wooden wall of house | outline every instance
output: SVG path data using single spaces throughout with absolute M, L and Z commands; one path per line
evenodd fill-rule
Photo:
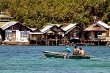
M 29 35 L 29 39 L 32 40 L 36 40 L 36 36 L 38 35 L 31 34 L 33 35 Z
M 30 40 L 32 40 L 36 41 L 41 40 L 42 36 L 41 34 L 36 34 L 38 35 L 34 34 L 30 34 L 29 37 Z
M 4 36 L 3 40 L 11 40 L 9 41 L 13 40 L 11 41 L 18 40 L 23 40 L 21 41 L 26 40 L 28 40 L 28 33 L 29 29 L 25 26 L 21 25 L 23 24 L 17 23 L 16 24 L 11 26 L 4 30 L 3 38 Z
M 25 26 L 21 25 L 23 24 L 18 23 L 6 29 L 9 30 L 14 30 L 25 31 L 29 31 L 29 29 Z
M 105 40 L 107 36 L 107 32 L 105 31 L 100 31 L 99 35 L 98 32 L 99 31 L 86 31 L 85 34 L 85 39 L 88 40 L 93 40 L 98 39 L 96 40 L 100 39 Z
M 84 35 L 83 30 L 82 30 L 78 28 L 74 28 L 74 29 L 67 33 L 67 37 L 70 39 L 73 38 L 73 39 L 77 38 L 81 38 L 85 36 Z
M 84 38 L 87 40 L 93 40 L 95 36 L 93 35 L 95 35 L 93 31 L 86 31 L 84 34 Z
M 5 40 L 5 31 L 2 31 L 2 40 Z
M 41 34 L 29 34 L 29 40 L 30 44 L 43 45 L 45 44 L 45 40 L 47 40 L 43 37 L 45 36 Z
M 60 27 L 54 26 L 49 30 L 53 30 L 51 31 L 56 32 L 56 34 L 60 32 L 64 32 L 63 31 Z
M 110 27 L 109 29 L 109 38 L 110 36 Z
M 0 28 L 0 40 L 2 40 L 2 30 Z
M 60 27 L 54 26 L 50 29 L 50 31 L 54 32 L 49 34 L 47 33 L 46 32 L 47 36 L 47 40 L 48 39 L 52 38 L 50 39 L 56 39 L 57 36 L 57 39 L 61 39 L 61 37 L 64 33 L 64 32 Z
M 2 34 L 2 30 L 0 28 L 0 46 L 2 43 L 2 37 L 3 39 Z

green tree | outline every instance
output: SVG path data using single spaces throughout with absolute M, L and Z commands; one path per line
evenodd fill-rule
M 23 0 L 0 0 L 0 10 L 4 11 L 8 9 L 9 10 L 11 15 L 13 18 L 13 20 L 19 21 L 25 24 L 26 25 L 31 25 L 33 27 L 42 28 L 45 24 L 50 23 L 77 23 L 82 26 L 86 26 L 90 24 L 92 22 L 94 22 L 94 18 L 93 18 L 94 16 L 98 18 L 98 20 L 101 20 L 107 23 L 109 23 L 110 21 L 110 1 L 108 0 L 62 0 L 64 1 L 60 0 L 25 0 L 27 1 Z

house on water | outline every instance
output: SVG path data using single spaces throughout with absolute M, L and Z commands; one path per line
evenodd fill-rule
M 8 16 L 3 14 L 2 12 L 0 15 L 0 39 L 2 40 L 1 43 L 4 44 L 10 45 L 25 44 L 29 44 L 28 37 L 28 32 L 31 30 L 29 28 L 25 26 L 21 23 L 16 21 L 11 21 L 11 17 Z
M 31 30 L 31 32 L 29 32 L 29 44 L 34 45 L 42 45 L 45 44 L 41 41 L 44 39 L 45 40 L 43 37 L 43 34 L 39 29 L 35 28 L 30 28 Z
M 69 42 L 69 46 L 71 43 L 71 45 L 78 44 L 80 43 L 81 45 L 84 38 L 84 36 L 83 27 L 82 29 L 79 25 L 78 27 L 78 24 L 74 23 L 75 24 L 70 24 L 64 27 L 63 30 L 65 33 L 65 40 L 66 38 Z
M 103 22 L 102 21 L 98 21 L 98 22 L 93 24 L 86 28 L 85 29 L 85 39 L 90 41 L 96 45 L 106 45 L 107 43 L 107 41 L 109 41 L 110 36 L 109 32 L 110 34 L 110 26 L 109 26 Z
M 50 24 L 48 25 L 42 29 L 40 30 L 43 34 L 42 38 L 43 40 L 41 41 L 44 41 L 45 45 L 57 45 L 62 44 L 61 40 L 62 41 L 61 39 L 63 38 L 64 32 L 61 28 L 63 26 L 60 24 Z

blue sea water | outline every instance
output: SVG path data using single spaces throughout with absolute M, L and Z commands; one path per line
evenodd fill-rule
M 88 59 L 65 59 L 47 58 L 43 55 L 41 51 L 44 50 L 60 52 L 64 50 L 65 46 L 0 46 L 0 73 L 110 73 L 110 46 L 82 46 L 82 48 L 86 51 L 84 52 L 94 58 Z M 68 47 L 72 50 L 73 50 L 73 46 L 66 46 Z M 80 47 L 79 45 L 78 47 Z

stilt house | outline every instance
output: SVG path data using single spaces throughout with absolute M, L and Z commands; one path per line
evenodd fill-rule
M 45 34 L 42 36 L 42 38 L 45 38 L 43 40 L 45 42 L 45 45 L 59 45 L 60 42 L 62 37 L 64 35 L 64 31 L 61 28 L 63 26 L 61 24 L 50 24 L 48 25 L 42 29 L 41 30 L 42 33 Z M 44 40 L 45 39 L 45 40 Z
M 72 42 L 73 43 L 81 43 L 83 38 L 84 38 L 83 34 L 84 36 L 83 29 L 80 27 L 75 23 L 76 24 L 70 24 L 62 29 L 65 31 L 65 39 L 67 39 L 71 45 Z
M 11 19 L 12 18 L 3 14 L 1 14 L 0 17 L 0 39 L 1 39 L 3 44 L 14 44 L 12 45 L 17 44 L 28 44 L 29 43 L 28 40 L 28 32 L 31 30 L 29 28 L 25 26 L 21 23 L 16 21 L 10 21 Z

